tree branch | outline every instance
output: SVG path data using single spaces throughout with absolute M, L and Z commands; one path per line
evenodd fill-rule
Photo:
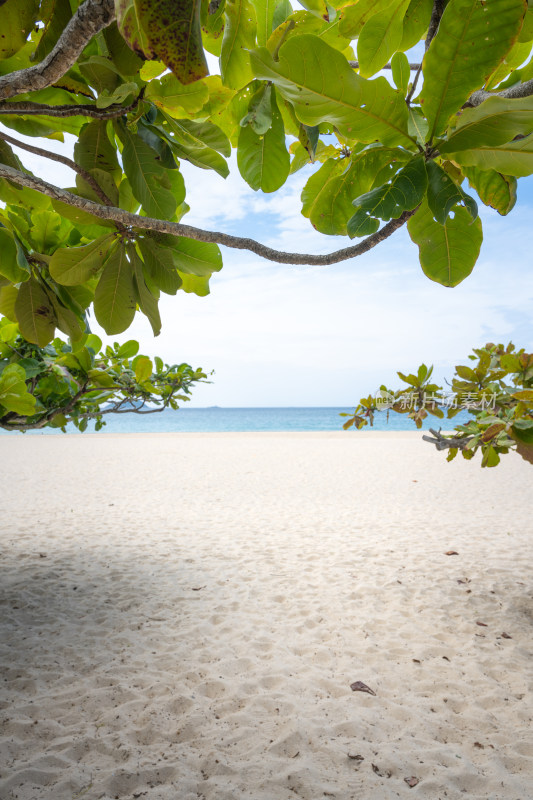
M 135 109 L 144 96 L 144 86 L 135 100 L 127 106 L 121 106 L 113 105 L 104 110 L 90 104 L 70 105 L 59 105 L 55 106 L 27 101 L 19 101 L 4 103 L 0 103 L 0 115 L 42 115 L 51 117 L 64 118 L 76 116 L 88 117 L 103 120 L 113 119 L 126 114 Z
M 437 32 L 440 21 L 446 5 L 446 0 L 435 0 L 425 42 L 425 53 L 429 48 L 431 43 Z M 406 98 L 406 104 L 409 106 L 416 89 L 422 69 L 422 62 L 417 67 L 416 74 L 411 89 Z
M 508 88 L 498 92 L 492 92 L 481 90 L 474 92 L 470 97 L 464 107 L 475 107 L 492 97 L 501 97 L 509 99 L 526 97 L 533 95 L 533 79 L 522 83 L 518 83 Z
M 112 202 L 105 192 L 104 192 L 91 174 L 72 160 L 67 157 L 20 141 L 1 131 L 0 132 L 0 139 L 36 155 L 61 163 L 68 167 L 80 175 L 105 205 L 112 206 Z
M 19 94 L 47 88 L 60 79 L 73 65 L 91 38 L 112 23 L 115 18 L 115 9 L 113 0 L 85 0 L 70 20 L 54 48 L 42 62 L 34 66 L 0 77 L 0 100 L 4 100 Z
M 443 436 L 440 428 L 438 432 L 433 429 L 428 429 L 433 436 L 431 437 L 423 434 L 422 439 L 435 445 L 437 450 L 440 451 L 445 449 L 456 448 L 461 450 L 465 449 L 470 441 L 474 438 L 473 436 L 455 437 L 448 438 Z
M 389 237 L 415 213 L 416 209 L 406 211 L 397 219 L 393 219 L 378 231 L 357 244 L 325 255 L 290 253 L 274 250 L 252 239 L 235 236 L 219 232 L 208 231 L 183 224 L 137 215 L 118 208 L 104 206 L 73 194 L 66 190 L 52 185 L 32 175 L 25 174 L 6 165 L 0 164 L 0 176 L 23 186 L 31 188 L 52 198 L 81 209 L 97 217 L 119 223 L 129 227 L 145 229 L 193 239 L 199 241 L 219 244 L 235 249 L 248 250 L 268 260 L 279 263 L 324 266 L 350 259 L 365 253 Z

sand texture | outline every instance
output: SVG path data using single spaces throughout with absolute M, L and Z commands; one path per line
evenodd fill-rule
M 500 467 L 489 471 L 459 459 L 450 464 L 417 434 L 211 434 L 1 437 L 2 477 L 0 624 L 0 800 L 245 800 L 388 800 L 393 797 L 432 800 L 530 800 L 533 796 L 533 581 L 531 567 L 533 468 L 514 455 L 504 457 Z M 376 694 L 349 688 L 359 680 Z

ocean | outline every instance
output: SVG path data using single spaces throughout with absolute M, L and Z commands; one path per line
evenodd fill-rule
M 221 407 L 169 409 L 162 412 L 143 415 L 132 413 L 105 416 L 106 423 L 101 433 L 233 432 L 252 432 L 341 431 L 346 418 L 339 416 L 341 412 L 351 412 L 350 406 L 340 407 L 311 407 L 225 408 Z M 380 412 L 375 416 L 373 429 L 368 426 L 363 430 L 416 431 L 414 423 L 404 414 L 390 412 L 388 420 L 386 412 Z M 456 422 L 465 423 L 471 417 L 465 412 L 461 412 L 451 421 L 430 417 L 424 421 L 423 429 L 441 427 L 450 430 Z M 55 428 L 29 432 L 25 435 L 45 435 L 62 433 Z M 68 433 L 79 433 L 72 424 L 67 427 Z M 86 432 L 94 433 L 94 423 L 90 423 Z

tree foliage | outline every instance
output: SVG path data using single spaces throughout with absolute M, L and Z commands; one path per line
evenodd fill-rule
M 443 434 L 430 429 L 433 437 L 423 435 L 424 439 L 436 445 L 439 450 L 449 450 L 448 461 L 452 460 L 460 450 L 464 459 L 471 459 L 479 449 L 482 454 L 481 467 L 495 467 L 500 461 L 500 455 L 515 450 L 526 460 L 533 464 L 533 354 L 515 350 L 514 344 L 504 345 L 487 344 L 484 348 L 475 349 L 469 358 L 474 364 L 457 366 L 448 391 L 431 381 L 433 368 L 422 364 L 414 375 L 397 372 L 405 387 L 393 391 L 382 385 L 377 393 L 361 399 L 353 414 L 341 414 L 348 417 L 343 427 L 360 429 L 373 424 L 376 413 L 392 411 L 407 415 L 419 429 L 429 414 L 441 419 L 452 419 L 462 410 L 467 410 L 472 418 L 465 424 L 457 424 L 452 434 Z
M 95 430 L 100 430 L 105 424 L 105 415 L 112 413 L 152 414 L 168 408 L 177 409 L 181 403 L 188 401 L 191 388 L 195 383 L 204 382 L 207 376 L 200 369 L 194 370 L 187 364 L 173 365 L 164 364 L 160 358 L 151 359 L 139 353 L 139 344 L 133 340 L 103 348 L 98 336 L 89 334 L 73 345 L 57 337 L 43 348 L 29 342 L 21 336 L 17 325 L 4 318 L 0 322 L 0 429 L 24 431 L 46 427 L 59 428 L 65 432 L 67 423 L 71 422 L 82 432 L 87 429 L 88 420 L 95 420 Z
M 277 262 L 292 264 L 330 264 L 365 253 L 406 223 L 426 276 L 452 288 L 471 274 L 483 239 L 478 201 L 506 216 L 514 206 L 518 178 L 533 174 L 533 11 L 524 0 L 303 0 L 297 9 L 287 0 L 100 0 L 3 0 L 0 6 L 0 202 L 0 311 L 29 343 L 45 349 L 60 329 L 76 347 L 87 333 L 88 307 L 106 332 L 113 335 L 126 331 L 138 311 L 147 317 L 156 336 L 160 332 L 159 296 L 180 291 L 207 295 L 211 275 L 223 267 L 219 245 L 249 250 Z M 183 161 L 226 178 L 233 150 L 240 175 L 256 191 L 275 192 L 297 171 L 306 167 L 310 173 L 302 193 L 302 212 L 320 233 L 361 240 L 327 255 L 278 252 L 248 238 L 194 228 L 181 221 L 188 211 Z M 29 172 L 18 148 L 71 167 L 74 180 L 66 190 Z M 76 136 L 73 159 L 48 152 L 41 139 L 62 139 L 66 133 Z M 412 64 L 405 53 L 424 41 L 423 62 Z M 219 59 L 219 74 L 208 74 L 206 52 Z M 31 145 L 19 135 L 37 140 Z

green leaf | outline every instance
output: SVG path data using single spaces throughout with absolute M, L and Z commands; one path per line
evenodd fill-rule
M 170 171 L 161 166 L 156 153 L 140 136 L 130 133 L 127 128 L 121 127 L 120 134 L 124 145 L 122 154 L 124 171 L 129 181 L 134 196 L 141 204 L 147 215 L 161 219 L 172 219 L 176 212 L 178 204 L 184 200 L 185 194 L 185 188 L 181 177 L 181 191 L 175 195 L 176 186 L 171 190 L 170 176 L 175 170 Z
M 350 4 L 342 9 L 342 15 L 339 26 L 340 35 L 349 39 L 353 39 L 357 37 L 368 20 L 374 15 L 386 9 L 392 0 L 358 0 L 358 2 Z
M 481 466 L 484 467 L 494 467 L 498 465 L 500 460 L 498 453 L 492 445 L 488 445 L 490 446 L 483 448 L 483 456 Z
M 427 179 L 425 165 L 423 156 L 417 156 L 401 169 L 389 184 L 377 188 L 355 199 L 353 203 L 356 209 L 354 216 L 346 223 L 349 236 L 361 235 L 360 231 L 366 229 L 368 219 L 372 217 L 386 221 L 400 217 L 404 211 L 414 209 L 421 202 L 427 188 Z M 368 222 L 368 227 L 376 227 L 374 222 Z
M 175 255 L 171 249 L 157 244 L 153 239 L 148 236 L 138 240 L 138 245 L 141 251 L 142 257 L 151 283 L 155 284 L 156 287 L 165 293 L 175 295 L 181 285 L 181 279 L 176 270 Z
M 483 203 L 495 209 L 503 216 L 507 215 L 515 205 L 517 197 L 517 179 L 512 176 L 506 176 L 494 170 L 482 170 L 475 167 L 464 167 L 463 171 L 470 184 L 477 192 Z
M 489 76 L 511 47 L 519 34 L 525 9 L 524 0 L 491 0 L 485 3 L 478 0 L 450 0 L 446 7 L 437 32 L 424 58 L 423 65 L 424 82 L 420 98 L 424 113 L 430 124 L 430 141 L 445 129 L 451 117 L 461 108 L 472 92 L 482 87 Z
M 403 33 L 403 19 L 410 0 L 391 0 L 385 9 L 372 15 L 364 25 L 358 39 L 357 52 L 360 68 L 360 74 L 364 77 L 369 77 L 381 69 L 400 45 Z
M 16 322 L 15 305 L 19 289 L 13 285 L 8 285 L 0 288 L 0 313 L 13 322 Z
M 299 0 L 300 3 L 304 8 L 315 16 L 327 22 L 330 20 L 328 3 L 324 0 Z
M 132 358 L 137 355 L 140 347 L 139 343 L 135 340 L 128 340 L 120 346 L 117 352 L 117 357 L 124 359 L 128 359 Z
M 110 173 L 115 176 L 120 175 L 121 171 L 115 147 L 110 141 L 107 131 L 107 122 L 102 120 L 92 120 L 81 129 L 78 140 L 74 146 L 74 161 L 88 172 L 96 168 Z
M 0 274 L 6 278 L 14 284 L 25 281 L 29 278 L 29 268 L 26 261 L 26 269 L 19 264 L 17 246 L 12 233 L 5 228 L 0 227 Z
M 267 41 L 271 34 L 273 29 L 273 23 L 275 8 L 276 10 L 277 0 L 255 0 L 254 4 L 257 18 L 257 41 L 259 46 L 266 46 Z
M 293 104 L 298 119 L 306 125 L 313 126 L 325 121 L 333 123 L 341 134 L 365 143 L 378 140 L 384 145 L 400 144 L 412 148 L 413 141 L 407 131 L 407 108 L 405 102 L 383 77 L 368 81 L 356 74 L 342 54 L 316 37 L 308 35 L 293 37 L 283 45 L 279 52 L 279 62 L 274 61 L 268 51 L 263 48 L 251 52 L 252 69 L 257 77 L 274 83 L 284 97 Z
M 202 80 L 188 85 L 183 84 L 173 75 L 168 74 L 157 80 L 151 80 L 146 89 L 145 97 L 152 102 L 159 108 L 178 118 L 199 112 L 209 99 L 209 92 L 207 84 Z
M 171 250 L 173 254 L 175 266 L 182 273 L 191 274 L 200 277 L 210 277 L 213 272 L 222 270 L 222 257 L 218 245 L 210 243 L 201 242 L 183 237 L 176 237 Z
M 406 51 L 410 49 L 419 42 L 427 30 L 429 25 L 433 4 L 433 0 L 411 0 L 410 4 L 405 14 L 402 39 L 400 45 L 399 50 Z
M 470 274 L 478 257 L 482 240 L 482 227 L 479 218 L 472 222 L 469 212 L 459 205 L 454 211 L 454 217 L 448 217 L 444 225 L 435 221 L 426 201 L 410 219 L 407 224 L 411 239 L 419 248 L 420 263 L 424 272 L 430 279 L 448 287 L 456 286 Z
M 441 154 L 486 147 L 496 147 L 512 140 L 519 134 L 529 134 L 533 127 L 533 97 L 528 97 L 513 99 L 506 99 L 502 97 L 491 97 L 478 107 L 465 109 L 459 118 L 457 126 L 444 142 L 438 145 Z
M 96 101 L 96 107 L 100 109 L 105 109 L 113 105 L 118 105 L 128 100 L 131 102 L 134 96 L 137 94 L 138 88 L 137 84 L 133 82 L 121 83 L 111 92 L 105 90 L 100 93 Z
M 49 266 L 50 273 L 55 280 L 62 285 L 73 286 L 85 283 L 98 274 L 108 257 L 110 249 L 115 241 L 115 234 L 107 234 L 100 237 L 93 242 L 85 246 L 60 248 L 52 255 Z
M 437 164 L 433 161 L 428 161 L 426 165 L 428 180 L 428 190 L 427 197 L 429 206 L 435 218 L 440 224 L 444 224 L 452 208 L 459 203 L 463 203 L 474 220 L 478 215 L 477 205 L 474 199 L 463 191 L 461 187 L 454 183 L 445 171 Z
M 209 285 L 209 278 L 178 272 L 182 280 L 181 290 L 187 293 L 193 293 L 201 297 L 207 296 L 210 292 Z
M 56 324 L 55 314 L 47 294 L 42 287 L 33 277 L 21 284 L 15 304 L 15 312 L 22 336 L 30 342 L 37 344 L 41 347 L 45 347 L 53 338 Z
M 493 169 L 503 174 L 519 177 L 524 177 L 533 173 L 533 134 L 524 138 L 495 147 L 481 147 L 470 150 L 463 150 L 452 154 L 448 157 L 462 166 L 473 166 L 485 170 Z
M 134 360 L 134 366 L 135 376 L 138 383 L 142 383 L 150 379 L 153 369 L 153 365 L 151 360 L 149 357 L 140 355 Z
M 49 12 L 48 16 L 45 20 L 45 26 L 32 60 L 38 63 L 43 60 L 53 48 L 72 16 L 72 11 L 69 0 L 52 0 L 48 4 Z M 44 17 L 43 11 L 46 3 L 41 3 L 40 17 Z
M 410 81 L 410 68 L 408 59 L 405 53 L 397 52 L 392 56 L 391 63 L 391 69 L 394 82 L 401 94 L 406 95 L 408 90 L 408 86 Z
M 212 147 L 206 145 L 203 139 L 205 130 L 209 123 L 198 123 L 188 120 L 177 120 L 167 117 L 168 135 L 168 140 L 175 155 L 188 161 L 198 167 L 204 169 L 212 169 L 225 178 L 229 173 L 229 168 L 226 161 L 220 153 Z M 225 141 L 229 143 L 223 133 L 214 126 L 210 126 L 220 132 Z M 223 140 L 219 139 L 219 143 Z
M 158 300 L 150 291 L 146 284 L 142 268 L 143 264 L 136 251 L 134 246 L 131 246 L 128 251 L 129 258 L 133 268 L 133 287 L 137 303 L 142 313 L 146 316 L 150 323 L 155 337 L 158 336 L 161 330 L 161 320 L 158 308 Z
M 22 415 L 29 416 L 34 413 L 36 401 L 35 397 L 29 393 L 25 382 L 26 376 L 23 367 L 17 364 L 10 364 L 5 368 L 0 376 L 0 405 L 4 407 L 7 411 Z
M 132 268 L 127 259 L 125 246 L 120 245 L 113 252 L 107 260 L 103 271 L 95 291 L 94 302 L 94 313 L 98 322 L 108 334 L 112 335 L 121 333 L 129 327 L 135 315 L 136 305 L 133 289 Z
M 9 58 L 19 51 L 25 43 L 28 35 L 33 28 L 39 4 L 38 0 L 5 0 L 0 4 L 1 10 L 0 60 Z
M 61 216 L 53 211 L 44 210 L 33 213 L 31 218 L 32 224 L 29 232 L 32 246 L 38 252 L 47 254 L 49 251 L 53 250 L 65 241 L 65 234 L 68 234 L 70 226 L 65 226 L 65 223 Z
M 255 7 L 247 0 L 226 0 L 226 21 L 220 59 L 220 69 L 224 85 L 235 90 L 239 90 L 251 81 L 253 76 L 250 64 L 249 50 L 254 47 L 257 28 Z
M 268 131 L 272 124 L 272 86 L 269 84 L 263 84 L 253 96 L 248 107 L 248 113 L 244 116 L 240 122 L 241 127 L 245 127 L 249 125 L 257 135 L 263 135 Z
M 251 125 L 241 128 L 238 141 L 237 162 L 240 174 L 254 191 L 261 189 L 264 193 L 274 192 L 284 184 L 289 174 L 290 166 L 290 157 L 286 147 L 284 125 L 276 103 L 275 92 L 271 93 L 271 102 L 272 124 L 264 135 L 258 135 Z

